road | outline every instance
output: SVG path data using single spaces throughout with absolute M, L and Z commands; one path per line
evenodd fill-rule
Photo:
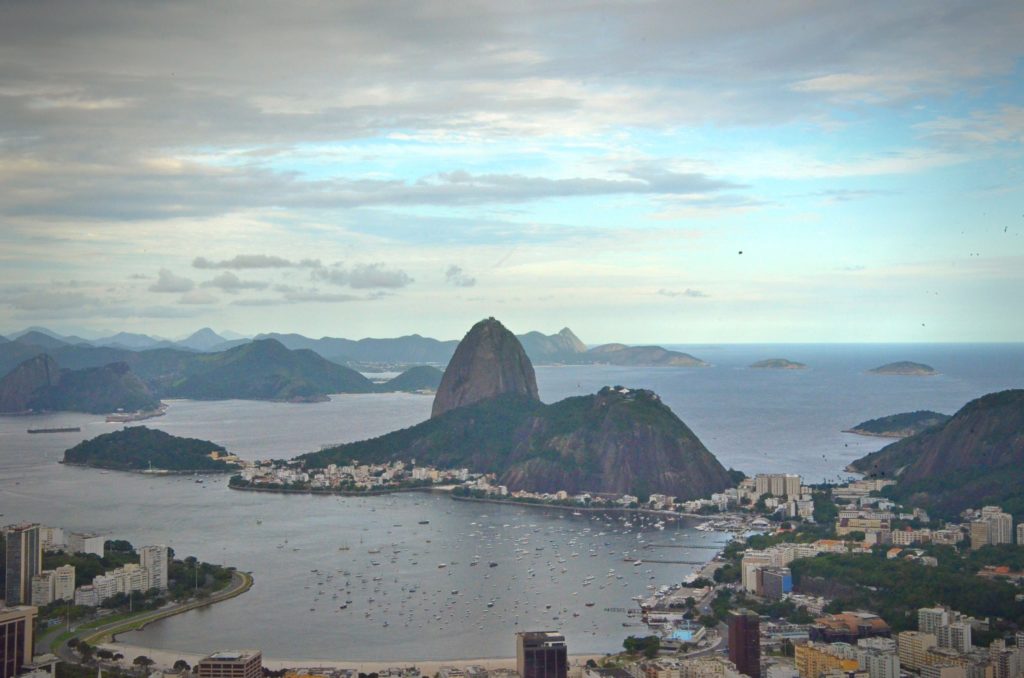
M 247 573 L 234 571 L 228 587 L 211 595 L 207 598 L 190 600 L 165 606 L 161 608 L 99 626 L 83 629 L 74 636 L 92 645 L 98 644 L 121 633 L 141 629 L 154 621 L 217 603 L 237 596 L 248 590 L 253 585 L 253 578 Z M 60 647 L 52 647 L 55 640 L 63 635 L 62 627 L 48 633 L 40 639 L 40 645 L 50 644 L 50 650 L 64 661 L 78 663 L 78 656 L 67 646 L 66 641 L 60 643 Z

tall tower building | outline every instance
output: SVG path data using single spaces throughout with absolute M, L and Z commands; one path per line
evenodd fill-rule
M 149 578 L 148 588 L 157 588 L 161 590 L 166 590 L 168 586 L 168 570 L 169 552 L 167 547 L 163 545 L 144 546 L 140 550 L 140 566 L 147 569 Z
M 739 672 L 752 678 L 760 678 L 760 656 L 759 617 L 754 613 L 748 610 L 739 610 L 732 613 L 729 620 L 729 637 L 728 642 L 729 658 L 735 665 Z
M 31 601 L 32 577 L 41 573 L 42 555 L 42 545 L 37 524 L 23 524 L 6 528 L 6 575 L 5 598 L 7 606 L 27 604 Z
M 1008 544 L 1013 542 L 1013 521 L 1011 515 L 1002 511 L 1001 507 L 993 506 L 987 506 L 982 508 L 982 520 L 989 524 L 989 544 Z
M 568 669 L 567 648 L 564 636 L 559 633 L 550 631 L 516 632 L 516 646 L 517 670 L 521 678 L 566 678 Z

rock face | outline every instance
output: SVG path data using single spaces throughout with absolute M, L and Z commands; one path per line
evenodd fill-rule
M 942 515 L 954 515 L 965 507 L 998 504 L 1015 513 L 1024 513 L 1024 390 L 1017 389 L 990 394 L 970 402 L 943 425 L 903 439 L 851 463 L 851 469 L 875 477 L 895 478 L 897 482 L 896 495 L 937 510 Z
M 533 366 L 516 337 L 499 322 L 493 318 L 488 318 L 474 325 L 459 344 L 445 371 L 433 403 L 432 417 L 437 417 L 451 410 L 505 394 L 519 394 L 535 400 L 539 399 Z
M 0 412 L 22 412 L 32 409 L 33 402 L 41 390 L 58 385 L 59 379 L 59 368 L 56 362 L 49 356 L 45 354 L 40 354 L 23 362 L 0 380 Z

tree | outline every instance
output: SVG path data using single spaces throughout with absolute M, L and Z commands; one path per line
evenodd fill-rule
M 176 671 L 182 672 L 186 672 L 191 670 L 190 665 L 184 659 L 180 659 L 175 661 L 172 668 Z
M 138 666 L 142 668 L 147 668 L 155 663 L 153 660 L 143 655 L 141 655 L 136 657 L 133 661 L 133 665 Z

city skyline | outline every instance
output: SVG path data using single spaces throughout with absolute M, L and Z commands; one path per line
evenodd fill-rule
M 420 335 L 457 339 L 471 322 L 493 314 L 521 331 L 570 328 L 591 343 L 1024 341 L 1024 318 L 1005 310 L 1024 290 L 1024 189 L 1020 179 L 1024 125 L 1020 36 L 1024 11 L 1016 2 L 823 5 L 802 2 L 745 7 L 742 15 L 695 3 L 607 3 L 570 6 L 418 3 L 392 7 L 310 1 L 295 5 L 131 6 L 102 2 L 7 3 L 0 10 L 0 164 L 0 332 L 41 324 L 63 332 L 135 331 L 175 337 L 206 325 L 248 334 L 273 331 L 345 337 Z

